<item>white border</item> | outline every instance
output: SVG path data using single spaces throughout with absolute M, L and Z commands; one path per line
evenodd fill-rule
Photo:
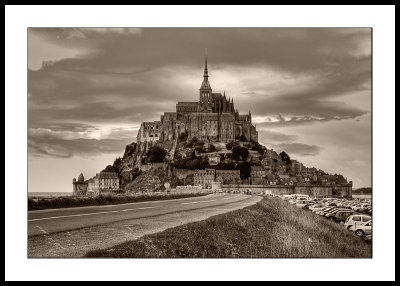
M 394 174 L 395 112 L 394 82 L 395 68 L 395 6 L 239 6 L 139 6 L 6 6 L 5 10 L 6 108 L 5 144 L 6 148 L 5 176 L 6 180 L 5 260 L 6 280 L 280 280 L 394 280 L 394 188 Z M 46 26 L 98 26 L 161 27 L 165 26 L 236 27 L 349 27 L 373 27 L 373 138 L 374 234 L 373 259 L 203 259 L 182 260 L 156 259 L 107 259 L 26 259 L 26 244 L 26 194 L 27 178 L 26 174 L 27 124 L 26 106 L 27 78 L 27 27 L 42 27 Z

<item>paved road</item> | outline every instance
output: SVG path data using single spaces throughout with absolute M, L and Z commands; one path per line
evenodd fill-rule
M 198 197 L 174 200 L 134 203 L 115 205 L 85 207 L 67 208 L 46 210 L 32 211 L 28 211 L 28 236 L 38 235 L 43 234 L 48 235 L 54 233 L 62 232 L 106 224 L 110 224 L 126 220 L 131 220 L 155 217 L 173 213 L 183 213 L 205 208 L 211 209 L 223 206 L 235 205 L 235 209 L 243 201 L 242 207 L 255 203 L 254 197 L 240 194 L 213 194 L 202 197 Z

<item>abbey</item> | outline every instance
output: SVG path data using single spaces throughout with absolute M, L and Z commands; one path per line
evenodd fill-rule
M 142 123 L 137 136 L 137 142 L 149 142 L 174 140 L 182 133 L 188 132 L 188 139 L 195 137 L 200 140 L 206 140 L 212 142 L 224 142 L 235 141 L 244 136 L 247 141 L 258 142 L 258 133 L 255 127 L 252 123 L 251 113 L 241 115 L 236 108 L 235 110 L 233 99 L 227 99 L 226 94 L 216 93 L 213 92 L 208 78 L 207 58 L 206 56 L 203 80 L 199 93 L 199 101 L 191 102 L 178 102 L 176 105 L 176 112 L 166 112 L 161 116 L 160 121 L 146 122 Z

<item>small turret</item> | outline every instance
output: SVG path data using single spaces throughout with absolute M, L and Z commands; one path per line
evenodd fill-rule
M 78 178 L 78 182 L 84 182 L 84 178 L 83 173 L 80 173 L 79 177 Z

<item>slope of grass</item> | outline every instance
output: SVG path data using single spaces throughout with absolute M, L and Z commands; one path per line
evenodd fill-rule
M 64 197 L 41 199 L 36 199 L 28 198 L 28 210 L 39 210 L 57 208 L 79 207 L 86 206 L 94 206 L 129 203 L 148 201 L 167 200 L 201 196 L 207 195 L 208 194 L 192 193 L 183 193 L 179 194 L 175 193 L 165 193 L 161 194 L 147 193 L 148 194 L 134 195 L 101 195 L 94 197 Z
M 161 257 L 165 258 L 178 257 L 207 257 L 211 258 L 238 257 L 244 258 L 257 257 L 266 257 L 273 258 L 288 257 L 292 258 L 299 257 L 372 257 L 372 248 L 370 243 L 366 242 L 346 230 L 343 226 L 327 220 L 319 216 L 293 206 L 277 198 L 267 197 L 255 205 L 246 208 L 215 216 L 203 221 L 192 223 L 169 229 L 159 233 L 148 235 L 136 240 L 120 244 L 108 249 L 90 251 L 85 256 L 90 257 L 125 257 L 148 258 Z

